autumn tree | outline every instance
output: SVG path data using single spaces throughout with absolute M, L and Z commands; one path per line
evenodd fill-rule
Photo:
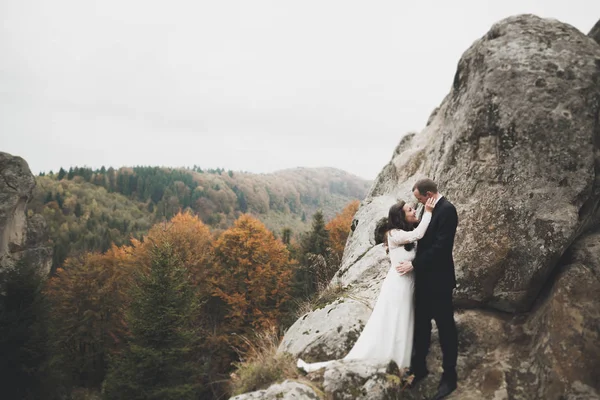
M 105 398 L 135 400 L 159 399 L 164 400 L 196 399 L 199 391 L 200 371 L 193 359 L 194 349 L 199 335 L 193 324 L 197 310 L 197 299 L 194 288 L 188 277 L 189 273 L 182 264 L 173 246 L 167 241 L 152 244 L 149 269 L 144 268 L 138 275 L 132 293 L 132 302 L 126 320 L 131 331 L 124 351 L 113 357 L 110 371 L 103 386 Z
M 254 331 L 262 331 L 273 324 L 278 325 L 283 315 L 285 302 L 289 299 L 291 270 L 289 253 L 285 245 L 280 241 L 258 220 L 250 215 L 244 214 L 235 221 L 234 226 L 222 233 L 215 243 L 215 254 L 213 272 L 211 279 L 213 287 L 213 297 L 209 302 L 212 312 L 219 322 L 214 333 L 205 338 L 212 348 L 210 377 L 210 381 L 227 380 L 232 361 L 238 360 L 238 352 L 245 352 L 247 343 L 242 338 L 251 336 Z M 223 388 L 216 386 L 215 392 L 223 393 Z
M 179 212 L 168 222 L 153 225 L 143 242 L 133 241 L 134 253 L 137 259 L 146 265 L 150 265 L 149 261 L 157 243 L 168 242 L 179 259 L 182 266 L 186 268 L 193 283 L 197 287 L 196 291 L 201 300 L 208 297 L 212 294 L 212 289 L 209 285 L 208 278 L 210 273 L 213 254 L 213 237 L 207 225 L 202 222 L 199 217 L 188 212 L 183 213 Z
M 143 242 L 133 241 L 135 260 L 140 265 L 150 265 L 154 250 L 158 243 L 168 242 L 180 261 L 182 267 L 187 271 L 187 275 L 194 286 L 199 308 L 193 323 L 199 337 L 203 338 L 210 335 L 217 330 L 221 320 L 211 301 L 213 290 L 210 280 L 212 268 L 213 252 L 213 236 L 209 229 L 198 216 L 187 212 L 176 214 L 170 221 L 157 224 L 152 227 Z M 197 364 L 208 371 L 217 373 L 224 368 L 219 363 L 215 363 L 214 350 L 209 341 L 203 340 L 196 347 L 197 352 L 196 356 Z M 212 381 L 217 380 L 206 377 L 203 381 L 205 388 Z M 200 393 L 206 397 L 208 397 L 208 393 Z
M 289 254 L 284 244 L 276 238 L 260 221 L 245 213 L 236 221 L 233 227 L 223 233 L 216 242 L 215 249 L 214 295 L 221 299 L 225 304 L 225 322 L 230 332 L 247 333 L 251 328 L 262 329 L 277 321 L 280 316 L 279 306 L 289 297 L 289 281 L 291 274 L 289 267 Z
M 67 386 L 98 387 L 105 376 L 109 352 L 117 349 L 126 331 L 123 319 L 127 298 L 128 285 L 132 270 L 130 248 L 118 248 L 114 246 L 105 254 L 95 253 L 85 253 L 79 257 L 69 258 L 65 261 L 65 268 L 57 270 L 55 275 L 47 283 L 46 293 L 51 307 L 51 343 L 57 358 L 57 363 L 64 372 Z
M 326 224 L 325 229 L 329 232 L 329 236 L 331 248 L 331 254 L 333 258 L 339 262 L 341 262 L 342 257 L 348 236 L 351 231 L 351 226 L 354 216 L 358 209 L 360 202 L 357 200 L 350 203 L 338 214 Z

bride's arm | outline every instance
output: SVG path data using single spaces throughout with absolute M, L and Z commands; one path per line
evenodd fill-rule
M 397 246 L 413 242 L 420 240 L 424 236 L 432 217 L 432 212 L 426 211 L 423 215 L 422 219 L 417 228 L 412 231 L 396 230 L 390 231 L 388 238 L 388 242 Z
M 436 232 L 433 238 L 433 244 L 412 261 L 412 263 L 415 269 L 429 269 L 437 265 L 439 258 L 447 255 L 451 256 L 452 248 L 457 227 L 458 219 L 456 210 L 453 206 L 444 211 L 440 210 L 439 223 L 436 227 Z

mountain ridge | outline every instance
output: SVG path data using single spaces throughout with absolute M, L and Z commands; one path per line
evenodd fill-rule
M 299 167 L 264 174 L 195 168 L 129 167 L 92 169 L 85 167 L 73 167 L 68 170 L 61 168 L 58 173 L 39 174 L 29 209 L 43 215 L 48 223 L 55 256 L 53 268 L 59 267 L 66 256 L 82 251 L 106 251 L 111 244 L 124 245 L 132 238 L 141 238 L 152 224 L 169 219 L 180 211 L 189 211 L 198 216 L 217 233 L 231 226 L 240 215 L 247 213 L 254 215 L 279 237 L 284 229 L 291 229 L 291 236 L 297 238 L 309 228 L 310 218 L 317 210 L 321 210 L 326 219 L 331 219 L 353 200 L 363 200 L 372 183 L 345 171 L 330 167 L 318 168 Z

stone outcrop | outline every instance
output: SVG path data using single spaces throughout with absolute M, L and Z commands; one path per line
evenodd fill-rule
M 588 36 L 595 40 L 599 45 L 600 43 L 600 19 L 594 26 L 588 34 Z
M 46 225 L 42 216 L 38 215 L 27 216 L 27 203 L 31 198 L 33 189 L 35 185 L 35 179 L 30 170 L 27 162 L 20 157 L 16 157 L 9 154 L 0 152 L 0 268 L 12 267 L 16 261 L 24 257 L 30 262 L 39 266 L 40 272 L 46 274 L 50 271 L 52 258 L 52 251 L 47 245 L 47 239 Z
M 529 309 L 558 259 L 580 233 L 595 219 L 600 198 L 600 127 L 598 122 L 600 83 L 600 47 L 574 28 L 554 20 L 545 20 L 532 16 L 520 16 L 506 19 L 494 25 L 490 31 L 467 50 L 459 62 L 451 91 L 423 131 L 404 140 L 390 164 L 376 181 L 372 192 L 410 200 L 412 184 L 419 178 L 427 176 L 437 180 L 445 195 L 457 205 L 460 221 L 455 250 L 459 282 L 458 297 L 463 305 L 488 306 L 507 311 L 525 311 Z M 349 245 L 353 248 L 355 239 L 351 237 Z
M 357 212 L 340 267 L 331 285 L 341 285 L 340 298 L 300 318 L 287 332 L 279 349 L 313 362 L 341 358 L 352 347 L 357 325 L 363 324 L 390 263 L 376 240 L 376 225 L 396 199 L 412 199 L 411 186 L 422 176 L 436 179 L 443 194 L 455 204 L 460 218 L 454 251 L 458 282 L 455 294 L 459 335 L 459 387 L 452 399 L 587 399 L 600 397 L 600 271 L 600 45 L 568 24 L 524 14 L 500 21 L 466 51 L 459 62 L 450 93 L 432 114 L 423 131 L 404 136 Z M 366 385 L 372 385 L 371 399 L 423 399 L 434 394 L 440 374 L 441 355 L 436 332 L 428 361 L 432 375 L 414 390 L 402 391 L 385 366 L 369 366 L 367 362 L 335 362 L 315 377 L 331 399 L 344 399 L 353 393 L 361 399 Z
M 313 388 L 305 384 L 291 380 L 287 380 L 281 383 L 273 385 L 267 389 L 243 394 L 230 398 L 233 400 L 318 400 L 321 398 Z
M 304 359 L 309 362 L 326 359 L 335 359 L 343 357 L 353 345 L 370 315 L 385 274 L 389 268 L 389 260 L 381 245 L 373 248 L 359 260 L 337 285 L 342 285 L 343 291 L 337 300 L 300 318 L 289 330 L 290 334 L 286 335 L 279 347 L 279 351 L 295 354 L 301 354 Z

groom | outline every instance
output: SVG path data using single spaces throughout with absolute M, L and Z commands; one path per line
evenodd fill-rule
M 415 273 L 415 318 L 413 352 L 409 374 L 414 374 L 413 385 L 427 376 L 426 356 L 429 350 L 432 326 L 430 321 L 435 319 L 443 355 L 443 374 L 434 399 L 443 399 L 457 388 L 457 376 L 456 369 L 458 350 L 458 344 L 452 299 L 452 294 L 456 284 L 452 252 L 458 219 L 455 207 L 439 193 L 435 182 L 430 179 L 423 179 L 416 182 L 413 188 L 413 194 L 422 205 L 430 198 L 434 198 L 436 202 L 431 221 L 425 235 L 418 243 L 415 260 L 402 262 L 397 268 L 398 272 L 405 273 L 413 269 Z

